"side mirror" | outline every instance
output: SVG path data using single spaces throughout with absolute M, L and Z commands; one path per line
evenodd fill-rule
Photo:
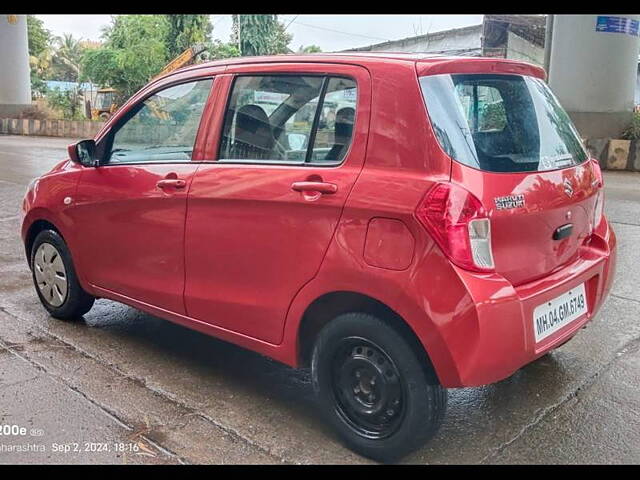
M 74 163 L 78 163 L 84 166 L 91 167 L 91 166 L 96 167 L 100 164 L 96 156 L 96 145 L 93 139 L 88 140 L 83 140 L 73 144 L 68 145 L 67 149 L 70 158 Z

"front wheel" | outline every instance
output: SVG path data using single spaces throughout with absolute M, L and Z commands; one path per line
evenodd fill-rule
M 37 235 L 32 246 L 31 265 L 34 284 L 38 295 L 42 304 L 53 317 L 68 320 L 77 319 L 89 311 L 94 303 L 94 298 L 83 290 L 78 281 L 70 253 L 63 239 L 55 230 L 44 230 Z
M 322 411 L 347 446 L 366 457 L 385 462 L 395 461 L 422 445 L 435 434 L 442 422 L 446 408 L 447 396 L 446 390 L 435 380 L 435 375 L 424 359 L 419 358 L 407 340 L 391 326 L 376 317 L 362 313 L 348 313 L 338 317 L 323 328 L 318 337 L 312 354 L 312 371 L 313 385 Z

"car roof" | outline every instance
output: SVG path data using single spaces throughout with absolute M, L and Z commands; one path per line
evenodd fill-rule
M 208 66 L 231 65 L 257 63 L 302 62 L 349 61 L 356 63 L 369 63 L 368 61 L 376 59 L 403 60 L 413 62 L 427 58 L 443 57 L 441 55 L 418 53 L 392 52 L 336 52 L 334 53 L 287 54 L 259 56 L 235 57 L 208 62 L 185 68 L 187 69 L 200 66 Z
M 298 54 L 291 54 L 245 57 L 235 57 L 193 65 L 176 70 L 168 75 L 215 67 L 269 63 L 343 63 L 354 64 L 366 67 L 372 67 L 387 63 L 404 62 L 416 64 L 419 76 L 441 73 L 511 73 L 529 75 L 545 79 L 546 74 L 541 67 L 521 61 L 491 57 L 479 57 L 449 56 L 440 54 L 395 52 L 372 52 L 349 52 Z

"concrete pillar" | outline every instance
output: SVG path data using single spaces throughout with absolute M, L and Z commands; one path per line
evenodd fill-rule
M 31 92 L 26 15 L 9 15 L 1 14 L 0 19 L 0 117 L 11 117 L 17 115 L 26 108 L 31 106 Z
M 640 15 L 603 14 L 599 15 L 554 15 L 549 68 L 549 85 L 571 117 L 583 137 L 617 137 L 629 123 L 634 105 L 634 93 L 637 76 L 638 56 L 640 48 L 639 25 Z

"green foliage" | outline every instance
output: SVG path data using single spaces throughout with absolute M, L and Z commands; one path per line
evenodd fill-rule
M 208 49 L 209 59 L 214 60 L 235 57 L 241 56 L 239 50 L 237 46 L 231 43 L 224 43 L 217 39 L 208 45 Z
M 166 43 L 169 57 L 174 58 L 188 48 L 198 43 L 209 43 L 211 34 L 213 28 L 210 21 L 209 15 L 183 14 L 179 15 L 166 15 L 168 24 Z
M 37 91 L 41 90 L 41 84 L 44 79 L 53 79 L 77 82 L 80 75 L 80 65 L 84 50 L 80 39 L 75 38 L 70 34 L 64 34 L 60 37 L 53 37 L 49 31 L 43 27 L 43 22 L 39 19 L 32 15 L 28 15 L 27 19 L 31 74 L 33 87 Z
M 84 118 L 79 102 L 79 95 L 77 90 L 63 91 L 56 89 L 49 91 L 47 97 L 47 103 L 52 108 L 61 111 L 65 119 L 79 120 Z
M 33 15 L 27 15 L 28 43 L 29 51 L 29 55 L 36 57 L 42 53 L 50 45 L 51 39 L 51 33 L 49 30 L 45 29 L 42 21 Z
M 102 48 L 86 51 L 81 62 L 82 80 L 87 80 L 105 87 L 115 88 L 123 98 L 129 97 L 142 87 L 152 78 L 160 72 L 167 63 L 188 48 L 197 43 L 210 44 L 213 58 L 226 58 L 238 55 L 237 48 L 218 41 L 210 43 L 212 27 L 208 15 L 121 15 L 112 17 L 111 25 L 103 30 L 102 37 L 105 42 Z
M 622 139 L 631 140 L 640 140 L 640 112 L 637 111 L 633 113 L 632 120 L 628 127 L 623 131 L 622 135 Z
M 46 83 L 42 77 L 38 75 L 38 74 L 35 70 L 31 70 L 30 74 L 32 97 L 33 99 L 47 95 L 48 89 Z
M 104 86 L 111 86 L 113 82 L 117 82 L 115 76 L 118 68 L 116 58 L 118 52 L 114 49 L 105 47 L 95 49 L 87 50 L 83 56 L 81 64 L 82 75 L 80 81 L 89 81 Z
M 167 37 L 169 26 L 166 15 L 114 15 L 111 19 L 111 25 L 107 27 L 103 30 L 102 36 L 107 46 L 116 49 L 125 49 L 146 42 L 159 42 L 163 44 Z
M 212 26 L 208 15 L 116 15 L 111 17 L 111 24 L 102 30 L 103 45 L 98 48 L 83 48 L 81 41 L 70 35 L 54 38 L 42 26 L 42 22 L 30 15 L 30 48 L 34 54 L 31 59 L 33 89 L 36 95 L 46 92 L 43 80 L 47 78 L 79 82 L 88 81 L 103 87 L 112 87 L 118 91 L 122 100 L 131 96 L 161 71 L 167 63 L 188 48 L 200 42 L 208 46 L 208 58 L 219 59 L 247 55 L 260 55 L 288 53 L 291 36 L 275 15 L 234 15 L 234 35 L 229 43 L 211 39 Z M 67 111 L 66 115 L 75 115 L 64 93 L 51 93 L 53 101 L 60 110 Z M 307 51 L 321 51 L 318 47 L 310 46 Z M 241 32 L 242 45 L 238 46 L 238 31 Z M 31 38 L 31 30 L 37 33 Z
M 271 38 L 270 43 L 270 54 L 285 54 L 290 53 L 289 45 L 293 37 L 292 35 L 287 33 L 284 25 L 280 22 L 276 22 L 275 30 Z
M 62 37 L 54 37 L 53 44 L 55 48 L 52 58 L 52 63 L 51 76 L 59 80 L 76 82 L 80 79 L 81 62 L 85 49 L 81 44 L 81 40 L 73 37 L 73 35 L 64 33 Z
M 315 45 L 311 45 L 304 47 L 301 45 L 298 51 L 298 53 L 320 53 L 323 51 L 322 50 L 319 46 Z
M 496 130 L 503 130 L 506 124 L 506 114 L 502 102 L 498 102 L 494 103 L 490 103 L 483 105 L 479 128 L 481 131 Z
M 269 55 L 289 52 L 288 45 L 290 43 L 292 36 L 286 32 L 283 24 L 277 20 L 277 15 L 270 15 L 256 14 L 254 15 L 233 15 L 233 28 L 232 43 L 239 45 L 241 55 L 246 56 Z
M 28 40 L 30 72 L 32 96 L 34 99 L 38 97 L 46 94 L 46 84 L 43 80 L 51 74 L 51 70 L 53 53 L 51 32 L 43 27 L 43 21 L 32 15 L 27 15 Z
M 169 29 L 169 23 L 166 15 L 121 15 L 112 17 L 112 24 L 104 30 L 102 35 L 105 43 L 101 48 L 85 52 L 82 60 L 83 78 L 103 86 L 110 86 L 119 91 L 123 97 L 128 98 L 147 83 L 151 78 L 159 73 L 169 60 L 169 55 L 166 41 Z

